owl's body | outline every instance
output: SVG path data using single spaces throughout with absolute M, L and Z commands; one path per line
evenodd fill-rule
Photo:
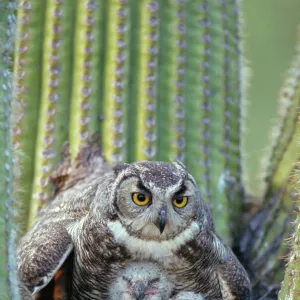
M 71 252 L 73 252 L 73 279 L 71 293 L 71 300 L 98 299 L 107 299 L 109 295 L 109 287 L 124 267 L 134 261 L 153 261 L 176 282 L 176 288 L 203 294 L 206 299 L 250 299 L 250 283 L 245 271 L 229 248 L 224 245 L 214 232 L 212 220 L 208 209 L 202 200 L 193 178 L 180 163 L 169 164 L 162 162 L 146 162 L 118 165 L 113 169 L 107 164 L 93 162 L 93 166 L 81 182 L 59 193 L 54 200 L 43 209 L 37 222 L 21 242 L 18 253 L 19 270 L 21 279 L 31 292 L 37 291 L 47 284 Z

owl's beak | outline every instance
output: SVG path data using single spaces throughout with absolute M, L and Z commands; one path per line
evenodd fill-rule
M 136 300 L 141 300 L 145 298 L 145 289 L 147 288 L 144 283 L 140 282 L 137 282 L 134 288 L 133 293 Z
M 163 233 L 166 223 L 166 213 L 167 211 L 165 207 L 162 207 L 160 211 L 157 218 L 154 223 L 159 230 L 161 235 Z

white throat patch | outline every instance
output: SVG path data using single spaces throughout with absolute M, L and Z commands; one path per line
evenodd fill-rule
M 163 241 L 147 240 L 140 239 L 134 236 L 130 236 L 126 230 L 119 221 L 108 221 L 108 227 L 112 232 L 117 243 L 124 244 L 131 253 L 134 258 L 141 259 L 153 259 L 162 263 L 167 264 L 173 260 L 174 262 L 174 253 L 180 246 L 184 245 L 187 241 L 192 240 L 199 231 L 199 226 L 196 222 L 192 222 L 190 226 L 173 239 Z

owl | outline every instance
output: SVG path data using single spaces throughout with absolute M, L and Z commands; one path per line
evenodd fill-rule
M 201 294 L 196 294 L 192 292 L 187 292 L 183 291 L 176 294 L 175 284 L 171 280 L 166 272 L 165 272 L 155 264 L 148 262 L 134 262 L 126 266 L 124 270 L 121 271 L 111 285 L 109 289 L 110 300 L 183 300 L 202 300 L 204 299 Z
M 58 187 L 55 198 L 44 207 L 32 228 L 22 239 L 18 247 L 17 257 L 20 279 L 33 295 L 48 284 L 67 258 L 72 262 L 72 279 L 70 292 L 72 300 L 96 299 L 108 299 L 110 286 L 124 267 L 132 262 L 152 261 L 171 278 L 179 291 L 189 291 L 202 294 L 207 299 L 250 299 L 250 283 L 246 272 L 230 249 L 221 240 L 214 231 L 213 222 L 209 209 L 202 199 L 193 177 L 181 163 L 151 162 L 146 161 L 112 166 L 105 161 L 97 154 L 82 155 L 80 163 L 75 167 L 68 165 L 70 160 L 62 163 L 63 167 L 56 172 L 54 179 Z M 90 151 L 91 146 L 84 151 Z

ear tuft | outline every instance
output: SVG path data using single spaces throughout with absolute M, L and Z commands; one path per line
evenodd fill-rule
M 130 167 L 130 164 L 124 163 L 120 164 L 116 164 L 118 165 L 114 166 L 113 170 L 116 175 L 117 175 L 121 172 L 125 170 Z
M 187 173 L 188 171 L 186 167 L 181 161 L 177 160 L 173 162 L 173 163 L 177 169 L 181 171 L 182 172 Z

